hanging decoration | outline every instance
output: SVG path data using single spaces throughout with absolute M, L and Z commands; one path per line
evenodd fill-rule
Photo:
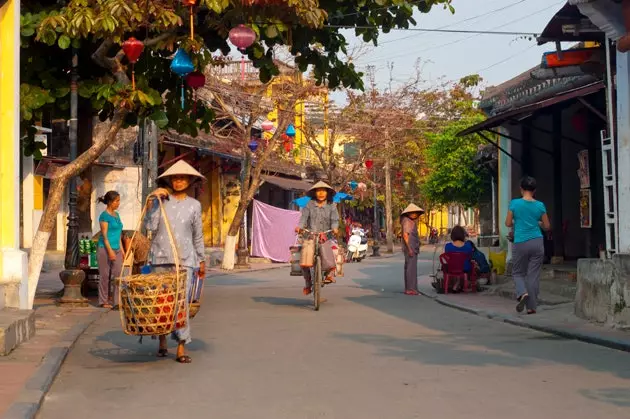
M 373 160 L 369 159 L 365 161 L 365 165 L 368 170 L 371 170 L 373 166 L 374 163 Z
M 135 91 L 136 86 L 135 81 L 135 64 L 139 58 L 143 51 L 144 47 L 144 43 L 140 41 L 135 38 L 136 37 L 132 37 L 123 42 L 122 47 L 124 53 L 127 58 L 132 66 L 132 87 Z
M 262 123 L 262 129 L 267 132 L 271 131 L 274 127 L 274 123 L 272 121 L 268 120 L 267 120 Z
M 357 189 L 358 185 L 358 184 L 355 180 L 349 182 L 349 185 L 352 191 L 355 191 Z
M 295 137 L 296 133 L 296 130 L 293 124 L 289 124 L 285 132 L 287 136 L 291 137 Z
M 193 89 L 193 115 L 197 116 L 196 115 L 196 107 L 197 105 L 196 90 L 204 86 L 206 79 L 204 73 L 197 71 L 193 72 L 188 74 L 185 78 L 186 83 L 189 87 Z
M 250 152 L 255 153 L 257 150 L 259 145 L 255 138 L 252 138 L 248 145 L 248 148 L 252 151 Z
M 403 175 L 403 172 L 402 171 L 398 171 L 396 174 L 396 176 L 398 180 L 402 179 Z
M 184 83 L 183 79 L 194 70 L 194 65 L 190 57 L 183 48 L 179 48 L 176 52 L 171 64 L 171 70 L 175 73 L 182 78 L 182 89 L 181 96 L 182 103 L 181 105 L 184 110 L 185 100 L 185 92 Z
M 181 1 L 185 7 L 186 6 L 190 8 L 190 39 L 194 41 L 194 8 L 196 4 L 196 0 L 181 0 Z
M 367 186 L 365 183 L 361 182 L 362 183 L 358 183 L 357 188 L 360 194 L 362 200 L 364 198 L 364 194 L 367 190 Z
M 283 144 L 285 151 L 288 153 L 292 150 L 293 146 L 291 142 L 289 141 L 284 141 Z
M 244 81 L 245 77 L 245 57 L 244 59 L 245 50 L 249 47 L 255 42 L 256 38 L 256 33 L 250 28 L 242 24 L 241 24 L 236 27 L 230 30 L 229 35 L 230 42 L 237 47 L 242 54 L 241 65 L 241 81 Z

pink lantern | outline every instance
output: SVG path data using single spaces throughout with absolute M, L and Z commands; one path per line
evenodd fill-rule
M 267 120 L 262 123 L 262 129 L 267 132 L 273 130 L 274 126 L 273 122 L 269 120 Z
M 236 46 L 239 50 L 243 51 L 249 47 L 255 42 L 256 38 L 256 34 L 251 28 L 241 24 L 229 31 L 229 38 L 232 44 Z

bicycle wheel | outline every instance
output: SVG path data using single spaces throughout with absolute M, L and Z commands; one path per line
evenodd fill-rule
M 313 288 L 314 310 L 318 312 L 320 305 L 320 296 L 321 290 L 322 274 L 321 259 L 319 255 L 315 258 L 315 265 L 313 283 Z

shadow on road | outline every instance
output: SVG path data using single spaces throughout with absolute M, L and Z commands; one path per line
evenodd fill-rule
M 156 357 L 158 346 L 158 340 L 147 336 L 143 337 L 141 344 L 139 338 L 126 335 L 122 330 L 111 330 L 95 338 L 95 347 L 89 349 L 88 351 L 92 356 L 114 362 L 119 363 L 150 363 L 160 361 L 164 359 Z M 202 340 L 194 338 L 191 344 L 186 346 L 187 350 L 194 354 L 196 352 L 202 352 L 206 353 L 211 352 L 210 346 Z M 174 357 L 175 349 L 175 342 L 168 336 L 170 357 Z
M 313 304 L 311 299 L 306 297 L 301 299 L 295 298 L 274 297 L 263 296 L 259 297 L 252 297 L 252 300 L 257 303 L 263 303 L 272 305 L 277 306 L 294 307 L 307 309 L 312 310 Z

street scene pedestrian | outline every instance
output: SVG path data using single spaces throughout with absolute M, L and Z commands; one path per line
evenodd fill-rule
M 317 418 L 578 419 L 630 417 L 630 151 L 630 0 L 518 0 L 508 1 L 424 0 L 159 0 L 0 1 L 0 419 L 136 418 L 303 419 Z
M 520 187 L 522 197 L 515 199 L 511 202 L 505 223 L 507 227 L 513 228 L 514 232 L 513 239 L 513 276 L 516 287 L 516 295 L 518 302 L 516 309 L 519 313 L 527 307 L 527 314 L 535 314 L 539 295 L 541 270 L 544 257 L 544 244 L 542 230 L 547 231 L 551 228 L 545 204 L 535 199 L 537 184 L 535 178 L 527 176 L 521 180 Z
M 118 288 L 113 280 L 120 275 L 122 269 L 123 255 L 124 250 L 122 237 L 123 225 L 118 212 L 117 211 L 120 206 L 120 194 L 115 191 L 109 191 L 103 196 L 98 198 L 98 202 L 106 205 L 106 209 L 99 215 L 100 234 L 98 245 L 97 257 L 99 269 L 99 283 L 98 287 L 99 305 L 104 308 L 111 308 L 115 305 L 118 305 Z
M 172 191 L 160 188 L 152 192 L 151 196 L 161 200 L 166 200 L 163 205 L 172 233 L 168 231 L 165 223 L 161 221 L 161 215 L 157 207 L 157 202 L 147 201 L 151 208 L 148 212 L 145 225 L 148 230 L 154 232 L 150 253 L 151 269 L 157 273 L 175 269 L 175 261 L 171 244 L 171 234 L 177 248 L 179 259 L 179 265 L 185 269 L 187 277 L 185 286 L 186 298 L 186 306 L 190 305 L 191 292 L 195 274 L 203 278 L 205 274 L 205 259 L 200 202 L 189 196 L 190 189 L 195 182 L 203 180 L 204 176 L 184 161 L 178 161 L 159 177 L 168 181 Z M 172 337 L 178 344 L 176 356 L 177 363 L 191 363 L 193 359 L 185 353 L 185 345 L 190 344 L 192 340 L 190 321 L 187 311 L 184 320 L 186 326 L 178 329 L 173 333 Z M 165 357 L 169 353 L 165 335 L 159 335 L 159 343 L 158 356 Z M 199 272 L 194 272 L 197 267 Z
M 417 267 L 418 261 L 418 255 L 420 251 L 420 240 L 418 230 L 418 219 L 425 211 L 413 203 L 407 206 L 401 214 L 400 222 L 402 227 L 402 236 L 403 238 L 402 249 L 404 256 L 404 281 L 405 289 L 404 293 L 407 295 L 418 295 Z

